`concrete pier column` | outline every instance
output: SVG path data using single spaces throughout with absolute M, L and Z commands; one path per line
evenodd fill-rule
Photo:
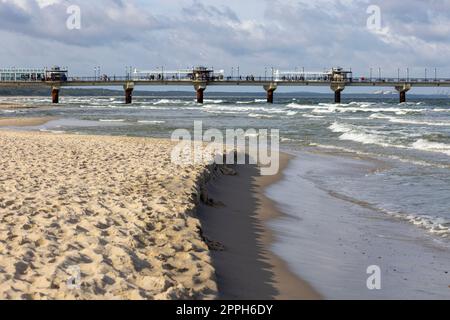
M 125 104 L 131 104 L 132 102 L 132 93 L 134 89 L 130 88 L 132 89 L 128 88 L 130 89 L 125 89 Z
M 267 93 L 267 103 L 269 103 L 273 104 L 274 102 L 274 93 L 277 88 L 277 84 L 276 83 L 272 83 L 268 85 L 263 86 L 265 87 L 264 88 Z
M 204 91 L 205 91 L 207 86 L 206 83 L 198 83 L 194 85 L 196 92 L 197 103 L 202 104 L 204 103 Z
M 269 103 L 273 104 L 274 102 L 274 91 L 276 90 L 267 90 L 267 103 Z
M 406 101 L 406 91 L 401 91 L 399 95 L 400 95 L 400 103 L 405 103 Z
M 202 104 L 204 103 L 204 93 L 205 89 L 201 88 L 200 88 L 196 90 L 197 103 Z
M 58 104 L 59 102 L 59 97 L 60 87 L 52 87 L 52 93 L 51 91 L 52 99 L 52 103 L 54 104 Z
M 336 104 L 340 104 L 341 102 L 341 92 L 343 91 L 335 91 L 335 100 L 334 100 Z
M 411 89 L 411 85 L 410 84 L 406 84 L 402 86 L 396 86 L 395 88 L 399 93 L 399 102 L 401 103 L 405 103 L 407 99 L 406 98 L 406 93 Z
M 344 91 L 345 87 L 345 84 L 337 83 L 333 83 L 331 86 L 331 88 L 334 92 L 335 93 L 335 97 L 334 101 L 336 104 L 340 104 L 341 102 L 341 92 Z
M 125 104 L 131 104 L 132 102 L 132 95 L 134 88 L 134 83 L 130 82 L 124 85 L 125 95 Z

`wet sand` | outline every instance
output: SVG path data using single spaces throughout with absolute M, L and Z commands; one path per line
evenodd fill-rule
M 28 118 L 0 118 L 0 127 L 19 127 L 38 126 L 46 124 L 48 122 L 57 119 L 54 117 L 36 117 L 30 118 L 32 117 Z
M 233 168 L 237 171 L 237 176 L 220 176 L 208 185 L 208 196 L 214 200 L 214 206 L 200 205 L 199 216 L 202 223 L 204 235 L 211 241 L 216 244 L 216 250 L 212 251 L 213 263 L 215 267 L 220 299 L 230 299 L 234 300 L 249 299 L 320 299 L 321 297 L 314 289 L 288 269 L 286 264 L 270 250 L 273 239 L 273 234 L 267 227 L 267 222 L 282 215 L 264 193 L 265 188 L 283 177 L 283 170 L 289 162 L 289 155 L 283 154 L 280 160 L 280 173 L 275 176 L 259 176 L 259 169 L 253 166 L 237 166 Z

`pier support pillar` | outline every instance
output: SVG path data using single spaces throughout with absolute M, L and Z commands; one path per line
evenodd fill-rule
M 335 97 L 334 101 L 336 104 L 340 104 L 341 102 L 341 92 L 344 91 L 345 87 L 345 84 L 341 83 L 333 83 L 331 86 L 331 88 L 334 92 L 335 93 Z
M 59 97 L 60 87 L 52 87 L 52 93 L 51 91 L 52 99 L 52 103 L 54 104 L 58 104 L 59 102 Z
M 205 89 L 201 88 L 199 89 L 197 89 L 196 92 L 197 103 L 202 104 L 204 103 L 204 93 Z
M 267 93 L 267 103 L 269 103 L 273 104 L 274 102 L 274 93 L 277 88 L 277 84 L 276 83 L 272 83 L 268 85 L 263 86 L 265 87 L 264 88 Z
M 400 103 L 405 103 L 406 101 L 406 93 L 411 89 L 411 85 L 410 84 L 406 84 L 402 86 L 396 86 L 395 88 L 399 93 L 399 99 Z
M 132 95 L 134 88 L 134 83 L 131 83 L 131 82 L 124 85 L 125 95 L 125 104 L 131 104 L 132 102 Z
M 206 83 L 198 83 L 194 85 L 196 92 L 197 103 L 202 104 L 204 103 L 204 92 L 206 89 Z
M 400 94 L 400 103 L 405 103 L 406 101 L 406 91 L 401 91 Z

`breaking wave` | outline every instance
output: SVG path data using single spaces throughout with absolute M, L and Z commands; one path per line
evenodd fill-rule
M 413 148 L 419 150 L 431 152 L 442 153 L 447 155 L 450 156 L 450 145 L 442 143 L 435 142 L 429 141 L 425 139 L 420 139 L 415 142 L 412 145 Z
M 364 128 L 349 124 L 344 124 L 335 122 L 328 128 L 333 132 L 343 134 L 338 138 L 341 140 L 345 140 L 352 141 L 364 144 L 374 144 L 385 147 L 403 147 L 391 143 L 391 141 L 385 136 L 372 132 L 367 132 Z

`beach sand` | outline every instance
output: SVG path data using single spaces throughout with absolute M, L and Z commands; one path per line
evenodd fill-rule
M 272 176 L 261 176 L 258 168 L 250 165 L 233 167 L 237 174 L 229 176 L 218 176 L 213 183 L 208 184 L 208 195 L 213 205 L 200 204 L 199 216 L 202 223 L 205 237 L 215 245 L 217 249 L 212 251 L 213 262 L 216 268 L 217 282 L 219 290 L 219 298 L 229 300 L 256 300 L 285 299 L 289 300 L 302 299 L 321 299 L 320 295 L 307 283 L 292 273 L 284 262 L 270 250 L 274 236 L 266 224 L 270 221 L 283 215 L 277 209 L 272 201 L 265 196 L 265 188 L 281 179 L 291 156 L 286 154 L 281 154 L 279 174 Z
M 200 221 L 194 215 L 201 197 L 201 188 L 211 171 L 212 166 L 176 166 L 170 162 L 171 141 L 136 138 L 60 135 L 0 131 L 0 142 L 2 149 L 0 160 L 0 299 L 214 299 L 217 295 L 215 272 L 208 247 L 202 237 Z M 70 277 L 76 276 L 77 267 L 81 271 L 80 282 L 66 283 Z M 69 284 L 81 284 L 80 289 Z

